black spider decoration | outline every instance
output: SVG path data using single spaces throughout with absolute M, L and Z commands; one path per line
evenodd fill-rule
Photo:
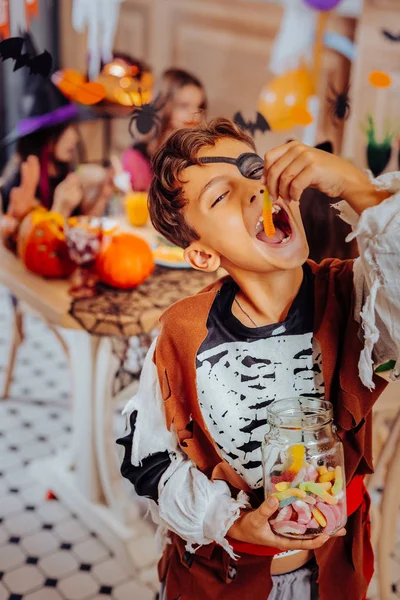
M 161 94 L 158 94 L 153 102 L 143 104 L 139 107 L 136 107 L 131 114 L 131 118 L 129 124 L 129 132 L 133 139 L 135 135 L 133 128 L 135 124 L 137 132 L 143 135 L 147 135 L 154 129 L 153 139 L 157 136 L 160 128 L 161 120 L 157 113 L 164 108 L 166 101 L 162 99 Z
M 329 85 L 331 95 L 326 98 L 327 101 L 330 106 L 331 116 L 333 124 L 337 127 L 338 121 L 343 121 L 347 120 L 350 114 L 349 86 L 346 87 L 342 92 L 338 92 L 335 88 L 331 82 Z

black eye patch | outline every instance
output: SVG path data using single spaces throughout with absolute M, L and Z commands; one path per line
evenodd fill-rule
M 243 153 L 238 158 L 222 157 L 205 157 L 198 159 L 201 164 L 224 163 L 235 165 L 238 169 L 243 177 L 254 180 L 258 180 L 262 177 L 264 169 L 264 161 L 260 156 L 254 153 Z

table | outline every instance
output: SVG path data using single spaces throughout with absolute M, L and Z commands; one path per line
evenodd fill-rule
M 39 480 L 77 514 L 108 543 L 122 562 L 129 568 L 131 547 L 137 534 L 139 507 L 128 494 L 120 474 L 113 423 L 116 398 L 129 398 L 131 386 L 125 387 L 116 394 L 114 388 L 115 375 L 121 367 L 120 358 L 115 350 L 115 341 L 151 331 L 156 327 L 160 315 L 168 305 L 182 297 L 199 290 L 213 280 L 213 276 L 195 271 L 157 268 L 154 274 L 133 292 L 103 291 L 114 304 L 123 296 L 122 309 L 110 313 L 107 318 L 99 317 L 95 299 L 81 299 L 73 302 L 68 293 L 69 282 L 45 280 L 27 271 L 20 260 L 0 245 L 0 283 L 6 286 L 16 298 L 56 330 L 68 352 L 71 370 L 73 427 L 72 442 L 69 449 L 53 457 L 32 463 L 33 474 Z M 149 227 L 136 231 L 150 241 L 153 234 Z M 120 325 L 121 311 L 127 314 L 123 329 L 119 329 L 116 323 Z M 98 322 L 95 327 L 89 325 Z

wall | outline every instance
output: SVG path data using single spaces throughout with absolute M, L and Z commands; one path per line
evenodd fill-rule
M 232 117 L 237 110 L 242 110 L 246 117 L 250 118 L 254 115 L 260 90 L 269 77 L 268 66 L 270 51 L 281 20 L 283 9 L 278 3 L 247 0 L 125 0 L 122 5 L 115 45 L 115 49 L 147 60 L 152 66 L 156 75 L 172 65 L 184 68 L 194 72 L 204 81 L 210 99 L 210 116 L 222 115 Z M 86 48 L 84 36 L 78 36 L 72 29 L 70 21 L 71 0 L 63 0 L 61 14 L 61 56 L 64 65 L 85 69 Z M 325 98 L 328 82 L 333 82 L 338 89 L 343 89 L 347 84 L 350 66 L 347 60 L 331 50 L 324 50 L 320 95 Z M 330 139 L 335 143 L 336 152 L 340 149 L 343 131 L 332 123 L 327 105 L 324 101 L 318 132 L 318 141 Z M 114 122 L 112 139 L 113 149 L 119 151 L 128 145 L 130 141 L 126 120 Z M 355 29 L 355 20 L 334 14 L 329 20 L 329 29 L 343 33 L 352 39 Z M 90 157 L 100 159 L 102 151 L 101 131 L 91 123 L 86 139 L 90 142 Z M 288 134 L 270 134 L 257 136 L 256 141 L 260 152 L 287 140 Z

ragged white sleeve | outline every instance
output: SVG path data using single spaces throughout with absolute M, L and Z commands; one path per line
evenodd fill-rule
M 391 196 L 378 205 L 364 210 L 360 216 L 343 201 L 334 206 L 340 213 L 341 218 L 351 225 L 353 230 L 346 240 L 357 239 L 360 255 L 354 263 L 355 310 L 355 319 L 361 323 L 364 345 L 359 362 L 359 372 L 361 380 L 366 387 L 373 389 L 373 368 L 389 360 L 395 360 L 397 364 L 392 373 L 392 379 L 399 376 L 400 360 L 400 171 L 383 175 L 372 181 L 378 188 L 392 192 Z
M 157 453 L 168 453 L 169 460 L 158 483 L 158 502 L 151 501 L 150 509 L 153 519 L 165 530 L 173 531 L 186 541 L 188 551 L 195 552 L 196 547 L 214 542 L 218 543 L 234 558 L 233 550 L 226 538 L 227 531 L 240 514 L 240 509 L 248 506 L 248 498 L 244 492 L 240 492 L 235 500 L 232 496 L 227 482 L 209 480 L 184 453 L 179 446 L 176 433 L 168 430 L 166 426 L 164 404 L 161 394 L 156 368 L 153 359 L 156 341 L 155 339 L 145 359 L 138 392 L 127 404 L 123 412 L 128 416 L 135 413 L 133 432 L 130 442 L 132 446 L 130 461 L 134 474 L 131 480 L 136 480 L 152 475 L 149 471 L 149 459 Z M 143 477 L 139 471 L 142 466 L 145 473 Z

